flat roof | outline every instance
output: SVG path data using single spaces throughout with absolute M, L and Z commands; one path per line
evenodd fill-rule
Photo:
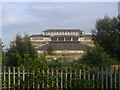
M 51 37 L 49 35 L 37 34 L 33 34 L 35 35 L 31 35 L 28 37 Z
M 43 32 L 54 31 L 76 31 L 83 32 L 79 29 L 46 29 L 48 30 L 44 30 Z

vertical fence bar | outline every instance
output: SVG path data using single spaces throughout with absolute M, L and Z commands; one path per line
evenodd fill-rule
M 8 88 L 10 88 L 11 81 L 10 80 L 10 67 L 8 67 Z
M 15 67 L 13 67 L 13 84 L 15 84 Z
M 33 90 L 35 87 L 35 80 L 34 82 L 35 78 L 34 77 L 33 79 Z M 33 78 L 35 75 L 35 73 L 33 71 L 32 75 L 33 73 Z
M 58 68 L 56 68 L 56 77 L 57 75 L 56 80 L 56 87 L 58 87 Z
M 50 85 L 48 84 L 49 82 L 49 78 L 48 76 L 47 79 L 47 89 Z M 47 70 L 47 75 L 49 76 L 49 67 Z
M 63 87 L 63 71 L 61 69 L 61 90 Z
M 45 86 L 44 81 L 43 79 L 42 84 L 42 85 L 43 90 Z M 44 70 L 42 70 L 43 78 L 44 76 Z
M 112 69 L 113 69 L 111 65 L 110 70 L 110 87 L 111 89 L 113 85 L 112 82 L 112 72 L 113 74 Z
M 86 76 L 85 69 L 84 67 L 83 75 L 84 81 L 86 78 Z
M 76 73 L 76 69 L 74 75 L 75 83 L 75 87 L 76 85 L 76 75 L 77 77 Z
M 114 78 L 115 88 L 117 88 L 117 83 L 116 76 L 117 78 L 116 73 L 116 65 L 114 68 Z
M 54 74 L 54 70 L 52 66 L 51 70 L 52 80 L 52 89 L 54 86 L 53 78 Z
M 80 78 L 79 82 L 79 84 L 80 82 L 79 87 L 81 87 L 81 68 L 79 71 L 79 80 Z
M 106 89 L 108 89 L 108 68 L 106 66 Z
M 38 90 L 40 89 L 40 84 L 38 84 Z
M 97 78 L 99 79 L 100 78 L 100 74 L 99 69 L 97 66 L 98 71 L 97 72 Z M 98 83 L 97 88 L 100 88 L 100 85 Z
M 18 86 L 20 86 L 20 67 L 18 67 Z
M 90 80 L 90 72 L 88 72 L 88 80 Z
M 23 83 L 25 80 L 25 69 L 23 67 L 23 73 L 22 71 L 23 77 Z
M 120 88 L 120 65 L 118 68 L 118 78 L 119 80 L 118 85 L 119 90 Z
M 81 79 L 81 68 L 79 71 L 79 79 Z
M 6 69 L 4 65 L 3 70 L 3 79 L 4 85 L 3 83 L 4 86 L 2 87 L 6 88 Z
M 97 66 L 98 71 L 97 72 L 97 78 L 99 78 L 99 73 L 100 75 L 99 70 L 99 68 Z
M 67 71 L 68 69 L 66 67 L 65 75 L 66 79 L 66 83 L 65 87 L 67 88 L 67 73 L 68 75 Z
M 93 81 L 93 89 L 95 86 L 95 81 L 94 83 L 95 78 L 95 74 L 93 73 L 92 77 Z
M 29 90 L 30 86 L 29 88 L 29 82 L 28 78 L 26 79 L 28 80 L 28 83 L 27 87 L 28 89 Z M 29 70 L 27 70 L 27 77 L 28 77 L 30 76 L 29 75 Z
M 72 71 L 70 66 L 70 83 L 69 87 L 72 88 L 71 86 L 72 82 L 71 78 L 72 80 Z
M 101 74 L 102 80 L 102 90 L 104 87 L 104 78 L 103 71 L 103 67 L 101 68 L 101 72 L 102 76 Z

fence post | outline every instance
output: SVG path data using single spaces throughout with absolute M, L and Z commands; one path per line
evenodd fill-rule
M 33 80 L 33 88 L 35 88 L 34 84 L 35 85 L 34 77 Z M 32 75 L 33 73 L 33 77 L 35 76 L 35 73 L 33 71 Z
M 81 68 L 79 71 L 79 77 L 80 81 L 79 84 L 80 82 L 79 87 L 81 87 Z
M 88 80 L 90 80 L 90 72 L 88 72 Z M 90 69 L 89 67 L 88 70 Z
M 98 71 L 97 72 L 97 78 L 99 79 L 100 76 L 99 69 L 97 66 Z M 97 88 L 100 88 L 100 85 L 98 84 Z
M 43 89 L 45 84 L 44 83 L 44 79 L 42 82 L 42 87 Z M 42 70 L 43 76 L 44 78 L 44 70 Z
M 27 70 L 27 77 L 30 77 L 29 76 L 29 70 Z M 28 85 L 27 86 L 28 90 L 29 90 L 29 79 L 28 81 Z M 29 78 L 27 78 L 27 79 L 28 79 Z
M 3 70 L 3 79 L 4 85 L 3 83 L 5 89 L 6 85 L 6 69 L 4 65 Z
M 61 69 L 61 90 L 63 87 L 63 71 Z
M 120 65 L 118 68 L 118 76 L 119 80 L 118 85 L 119 83 L 118 87 L 120 90 Z
M 56 68 L 56 77 L 57 75 L 56 80 L 56 87 L 58 87 L 58 68 Z
M 116 75 L 116 65 L 114 68 L 114 77 L 115 83 L 114 81 L 115 85 L 115 88 L 117 88 L 117 84 Z
M 70 66 L 70 88 L 73 88 L 71 87 L 72 83 L 72 79 L 71 81 L 72 77 L 72 70 Z
M 10 80 L 10 67 L 8 67 L 8 88 L 10 88 L 10 83 L 11 85 Z
M 113 69 L 111 65 L 110 70 L 110 87 L 111 89 L 113 85 L 112 82 L 112 72 L 113 74 L 112 69 Z
M 51 85 L 48 84 L 49 82 L 49 69 L 48 67 L 47 72 L 48 75 L 47 80 L 47 88 Z
M 102 90 L 104 87 L 104 78 L 103 71 L 103 67 L 101 68 L 102 74 L 101 72 L 102 76 L 101 74 L 102 78 Z
M 23 83 L 25 80 L 25 69 L 23 67 L 23 73 L 22 71 L 23 75 Z
M 92 75 L 93 81 L 93 89 L 95 86 L 95 82 L 94 79 L 95 81 L 95 76 L 94 71 Z
M 66 82 L 65 86 L 67 89 L 67 73 L 68 75 L 67 71 L 68 69 L 67 66 L 65 72 Z
M 108 68 L 106 66 L 106 89 L 108 89 Z
M 76 75 L 77 77 L 76 73 L 76 69 L 74 75 L 75 83 L 74 81 L 75 85 L 76 87 Z
M 20 86 L 20 67 L 18 67 L 18 86 Z
M 84 81 L 86 78 L 85 67 L 83 73 Z
M 15 84 L 15 67 L 13 67 L 13 84 Z
M 54 71 L 53 66 L 51 69 L 52 81 L 52 87 L 54 87 L 53 77 Z

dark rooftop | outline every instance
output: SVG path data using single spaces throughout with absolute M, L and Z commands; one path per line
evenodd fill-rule
M 52 36 L 50 37 L 78 37 L 80 36 L 72 35 L 54 35 Z
M 30 37 L 51 37 L 49 35 L 37 34 L 33 34 L 35 35 L 30 35 Z
M 71 41 L 67 42 L 59 42 L 61 41 L 57 42 L 51 42 L 53 41 L 50 42 L 45 44 L 41 46 L 36 47 L 37 50 L 47 50 L 48 46 L 52 46 L 55 50 L 86 50 L 86 45 L 83 44 L 77 41 L 72 42 L 74 41 L 70 42 Z
M 44 30 L 43 32 L 52 31 L 79 31 L 83 32 L 79 29 L 46 29 L 48 30 Z

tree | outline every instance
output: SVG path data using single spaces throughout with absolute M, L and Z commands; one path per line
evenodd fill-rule
M 92 47 L 88 48 L 88 49 L 85 55 L 79 60 L 77 61 L 82 64 L 86 64 L 87 66 L 102 67 L 106 67 L 107 66 L 108 67 L 112 65 L 116 64 L 116 60 L 111 58 L 110 57 L 105 51 L 104 53 L 104 50 L 101 46 L 97 45 L 94 47 Z
M 29 62 L 33 60 L 37 57 L 37 52 L 35 48 L 33 47 L 31 41 L 30 43 L 30 39 L 28 35 L 26 35 L 23 37 L 22 37 L 19 35 L 17 35 L 16 38 L 14 45 L 12 42 L 10 46 L 10 47 L 6 53 L 6 54 L 8 58 L 8 59 L 9 66 L 14 66 L 27 65 L 26 61 L 27 62 Z
M 0 60 L 1 66 L 6 66 L 7 64 L 7 59 L 6 52 L 3 50 L 4 46 L 1 40 L 0 41 Z
M 54 50 L 53 45 L 52 47 L 51 45 L 47 47 L 47 52 L 48 54 L 52 54 Z
M 103 47 L 108 54 L 113 58 L 117 58 L 115 59 L 120 60 L 120 17 L 108 18 L 110 17 L 106 16 L 102 19 L 97 20 L 96 25 L 96 29 L 92 31 L 93 37 L 94 42 L 97 44 L 98 44 Z

